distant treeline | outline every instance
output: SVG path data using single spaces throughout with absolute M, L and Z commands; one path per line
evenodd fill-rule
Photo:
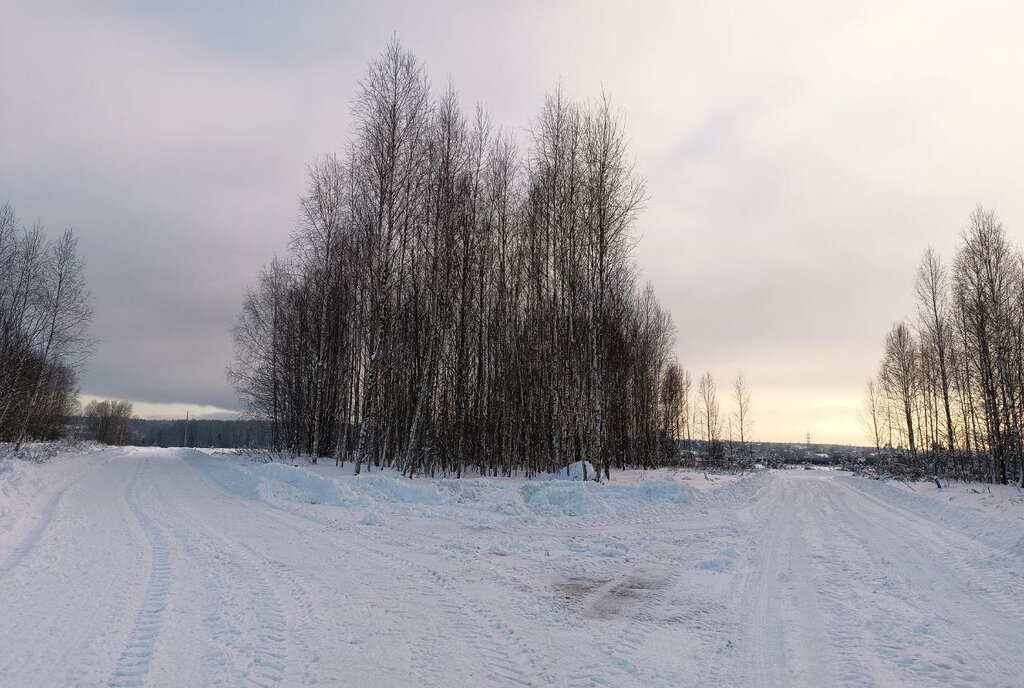
M 855 470 L 873 469 L 886 458 L 884 454 L 871 447 L 844 445 L 773 442 L 742 442 L 735 440 L 718 440 L 713 442 L 697 439 L 676 441 L 670 458 L 666 460 L 666 464 L 699 469 L 747 470 L 757 467 L 781 468 L 790 465 L 802 465 L 825 466 Z M 708 460 L 717 455 L 721 457 L 719 462 Z
M 268 422 L 257 420 L 149 420 L 136 419 L 131 422 L 132 443 L 141 446 L 173 446 L 223 448 L 269 448 L 271 443 L 271 428 Z
M 113 441 L 104 438 L 102 428 L 97 428 L 94 418 L 87 416 L 79 416 L 71 419 L 75 435 L 81 439 L 99 440 L 112 444 L 126 444 L 139 446 L 223 448 L 247 448 L 266 449 L 271 447 L 271 428 L 269 422 L 257 420 L 152 420 L 133 418 L 127 422 L 127 433 Z
M 632 250 L 639 237 L 634 222 L 645 201 L 644 183 L 634 172 L 620 116 L 606 98 L 574 103 L 558 90 L 548 97 L 531 127 L 525 153 L 478 107 L 467 116 L 452 88 L 434 94 L 420 60 L 393 43 L 361 79 L 353 107 L 354 135 L 342 156 L 327 156 L 312 165 L 289 255 L 268 264 L 246 297 L 234 333 L 236 355 L 228 376 L 251 413 L 269 422 L 273 446 L 306 455 L 354 461 L 356 472 L 368 462 L 414 473 L 549 471 L 586 458 L 606 473 L 611 466 L 651 466 L 665 459 L 680 424 L 662 409 L 663 378 L 671 363 L 675 327 L 650 286 L 640 281 Z
M 885 337 L 883 356 L 877 376 L 867 386 L 863 416 L 871 442 L 888 456 L 893 468 L 914 474 L 932 473 L 949 477 L 1024 484 L 1024 253 L 1008 239 L 1006 230 L 993 212 L 978 206 L 970 215 L 951 265 L 947 265 L 932 248 L 926 251 L 918 268 L 914 287 L 918 309 L 914 320 L 896 323 Z

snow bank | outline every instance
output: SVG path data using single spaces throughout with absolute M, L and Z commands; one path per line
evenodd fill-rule
M 950 505 L 974 509 L 999 518 L 1015 519 L 1024 527 L 1024 491 L 1014 484 L 1005 485 L 971 482 L 967 483 L 949 482 L 941 489 L 937 489 L 934 482 L 925 481 L 917 483 L 910 483 L 888 480 L 886 485 L 914 494 L 927 497 Z
M 103 459 L 94 456 L 103 448 L 99 445 L 89 444 L 72 448 L 68 445 L 57 443 L 36 443 L 20 454 L 14 454 L 12 445 L 0 445 L 0 549 L 4 546 L 7 540 L 27 526 L 31 516 L 40 512 L 45 501 L 66 486 L 85 471 L 114 452 L 106 451 Z
M 385 470 L 353 476 L 348 469 L 325 465 L 304 467 L 277 463 L 255 463 L 240 457 L 214 456 L 191 450 L 181 450 L 182 457 L 227 492 L 246 499 L 344 507 L 360 506 L 366 509 L 363 523 L 376 526 L 383 517 L 381 511 L 422 517 L 450 519 L 480 525 L 507 521 L 509 517 L 521 517 L 528 522 L 540 517 L 622 517 L 695 503 L 697 490 L 670 477 L 631 485 L 602 484 L 592 480 L 582 481 L 583 463 L 573 464 L 559 474 L 533 480 L 481 478 L 445 479 L 418 478 L 411 480 L 393 471 Z M 588 476 L 598 474 L 589 464 L 586 469 Z
M 1024 539 L 1021 535 L 1021 519 L 984 512 L 974 507 L 957 505 L 941 501 L 927 492 L 939 492 L 932 483 L 921 483 L 921 492 L 911 492 L 903 487 L 872 479 L 853 476 L 841 476 L 842 480 L 846 481 L 857 489 L 896 505 L 930 520 L 937 521 L 952 529 L 981 540 L 997 548 L 1019 553 L 1024 551 Z
M 368 499 L 360 500 L 359 495 L 342 485 L 321 476 L 305 468 L 278 463 L 253 463 L 231 457 L 213 456 L 198 451 L 185 449 L 178 452 L 191 465 L 228 493 L 247 499 L 268 501 L 276 498 L 298 503 L 317 504 L 345 507 L 370 504 Z
M 381 516 L 378 511 L 374 510 L 366 512 L 361 520 L 361 525 L 374 526 L 380 526 L 385 524 L 384 520 Z
M 28 512 L 27 506 L 31 503 L 32 494 L 40 492 L 41 487 L 39 477 L 40 467 L 36 464 L 11 458 L 0 459 L 0 548 L 4 544 L 6 537 L 13 528 L 18 514 Z
M 12 454 L 0 460 L 0 547 L 9 535 L 18 528 L 19 521 L 25 516 L 38 512 L 42 501 L 58 487 L 61 480 L 59 465 L 56 471 L 52 465 L 16 458 Z
M 778 472 L 774 470 L 763 470 L 734 476 L 729 476 L 727 481 L 716 487 L 710 486 L 695 490 L 697 500 L 703 507 L 727 507 L 734 508 L 748 504 L 756 498 L 757 493 L 770 483 Z M 724 476 L 715 476 L 719 478 Z
M 585 480 L 594 481 L 600 481 L 600 474 L 589 461 L 578 461 L 569 465 L 553 474 L 547 474 L 536 477 L 536 480 L 549 480 L 553 479 L 581 481 Z
M 350 477 L 347 485 L 363 497 L 369 497 L 378 502 L 401 504 L 432 505 L 447 505 L 448 501 L 434 481 L 412 481 L 392 471 L 387 472 L 367 473 Z

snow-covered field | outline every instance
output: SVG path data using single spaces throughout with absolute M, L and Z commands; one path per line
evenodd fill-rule
M 1024 686 L 1018 654 L 1024 646 L 1024 504 L 1012 487 L 985 493 L 983 487 L 886 484 L 831 472 L 785 471 L 726 477 L 669 471 L 615 474 L 611 484 L 519 479 L 410 480 L 377 471 L 356 478 L 330 464 L 306 469 L 184 450 L 127 449 L 56 458 L 43 465 L 0 460 L 0 686 L 558 686 Z

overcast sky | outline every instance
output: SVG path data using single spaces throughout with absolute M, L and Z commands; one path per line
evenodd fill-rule
M 624 111 L 638 170 L 647 180 L 651 200 L 639 223 L 638 263 L 676 320 L 679 360 L 697 376 L 710 369 L 724 394 L 741 367 L 753 393 L 756 437 L 865 443 L 857 417 L 862 387 L 875 371 L 885 329 L 914 310 L 910 288 L 918 257 L 930 243 L 949 256 L 966 216 L 977 202 L 995 209 L 1017 242 L 1024 233 L 1024 2 L 500 2 L 430 3 L 413 2 L 23 2 L 0 1 L 0 200 L 12 201 L 23 221 L 78 231 L 97 310 L 92 334 L 103 340 L 81 385 L 85 394 L 131 399 L 140 415 L 170 417 L 238 408 L 223 373 L 232 353 L 228 330 L 259 266 L 286 249 L 308 163 L 321 153 L 342 150 L 350 132 L 349 104 L 365 65 L 395 35 L 425 62 L 436 87 L 452 81 L 469 107 L 482 101 L 499 123 L 523 132 L 556 82 L 577 98 L 608 92 Z

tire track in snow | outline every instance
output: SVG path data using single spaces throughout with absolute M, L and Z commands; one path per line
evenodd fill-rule
M 930 548 L 941 550 L 941 561 L 954 563 L 956 578 L 972 596 L 979 596 L 992 601 L 991 608 L 1015 624 L 1024 621 L 1024 550 L 1014 551 L 999 547 L 951 527 L 937 519 L 928 520 L 911 510 L 888 502 L 877 496 L 864 491 L 845 481 L 839 484 L 852 494 L 866 499 L 876 505 L 894 519 L 906 522 L 916 534 L 913 543 L 926 542 Z M 943 537 L 934 537 L 936 526 L 944 528 Z
M 306 615 L 304 625 L 308 636 L 300 641 L 307 646 L 316 646 L 316 629 L 324 627 L 324 621 L 315 605 L 310 600 L 314 597 L 309 590 L 313 585 L 308 572 L 295 570 L 287 564 L 270 558 L 244 542 L 244 547 L 260 558 L 287 583 L 299 608 L 304 608 Z M 437 636 L 447 629 L 441 628 L 432 633 L 403 636 L 403 640 L 410 642 L 408 655 L 411 668 L 415 675 L 403 677 L 408 685 L 431 686 L 444 685 L 448 679 L 443 666 L 436 663 L 437 651 Z M 258 512 L 260 518 L 269 517 L 284 529 L 295 531 L 296 523 L 290 516 L 296 515 L 262 502 L 256 503 L 234 499 L 236 504 L 247 511 Z M 302 518 L 300 528 L 305 535 L 314 537 L 324 543 L 324 552 L 337 552 L 342 546 L 354 546 L 349 542 L 343 542 L 329 536 L 320 529 L 309 528 L 309 524 L 323 526 L 317 519 Z M 364 564 L 361 570 L 353 576 L 360 580 L 369 580 L 380 575 L 380 567 Z M 320 660 L 319 653 L 307 661 L 305 681 L 309 683 L 319 683 L 320 679 L 310 674 L 311 670 L 319 667 Z M 341 570 L 350 571 L 349 567 L 353 562 L 348 556 L 337 561 L 328 563 L 333 577 Z M 421 584 L 420 580 L 414 580 L 414 584 Z
M 60 503 L 67 492 L 74 487 L 86 477 L 97 470 L 101 466 L 97 466 L 73 478 L 71 482 L 52 495 L 45 505 L 32 529 L 28 532 L 0 565 L 0 580 L 19 565 L 35 548 L 44 533 L 50 525 Z
M 737 524 L 716 522 L 697 526 L 692 523 L 665 523 L 662 529 L 644 532 L 642 537 L 630 544 L 632 568 L 589 593 L 582 615 L 607 622 L 622 614 L 628 618 L 613 638 L 598 645 L 600 661 L 567 675 L 567 685 L 580 688 L 600 686 L 644 685 L 683 685 L 691 678 L 671 663 L 651 664 L 650 652 L 649 639 L 657 632 L 664 634 L 667 628 L 677 630 L 680 637 L 692 634 L 693 641 L 683 641 L 690 647 L 697 643 L 711 660 L 702 664 L 699 686 L 722 685 L 719 678 L 722 662 L 733 650 L 734 621 L 728 609 L 693 586 L 682 586 L 680 582 L 689 567 L 709 554 L 707 547 L 709 542 L 722 544 L 725 537 L 743 533 Z
M 24 536 L 22 540 L 11 552 L 0 567 L 0 580 L 13 569 L 33 550 L 40 539 L 44 531 L 48 528 L 59 503 L 70 485 L 55 493 L 47 503 L 33 528 Z
M 733 592 L 742 581 L 733 571 L 733 561 L 740 556 L 733 548 L 745 549 L 740 539 L 746 530 L 736 521 L 727 520 L 711 524 L 702 529 L 688 529 L 683 538 L 679 538 L 680 528 L 652 533 L 655 544 L 671 547 L 662 557 L 661 565 L 671 573 L 666 586 L 653 601 L 652 614 L 660 606 L 675 606 L 675 612 L 660 622 L 673 624 L 694 634 L 695 646 L 701 647 L 700 654 L 706 658 L 697 668 L 702 686 L 734 686 L 736 682 L 724 681 L 721 676 L 724 669 L 731 666 L 730 659 L 736 651 L 737 628 L 736 611 L 697 585 L 685 585 L 680 582 L 691 567 L 697 568 L 706 557 L 714 556 L 712 546 L 728 564 L 724 571 L 712 575 L 728 575 L 727 589 Z M 652 677 L 652 681 L 670 685 L 684 684 L 688 677 L 678 674 L 662 674 Z M 658 628 L 653 622 L 643 625 L 643 642 Z M 627 627 L 624 641 L 628 646 L 630 631 Z
M 347 545 L 364 551 L 377 562 L 383 562 L 409 582 L 418 585 L 422 594 L 432 598 L 444 597 L 437 602 L 465 641 L 478 652 L 489 672 L 488 677 L 499 685 L 522 686 L 541 686 L 554 685 L 550 678 L 542 677 L 536 681 L 529 676 L 538 672 L 532 650 L 525 647 L 513 629 L 496 615 L 471 601 L 466 593 L 459 591 L 443 574 L 427 566 L 384 550 L 349 540 Z M 310 514 L 297 507 L 271 502 L 261 502 L 274 510 L 320 526 L 335 527 L 333 522 L 316 514 Z M 516 650 L 515 655 L 510 654 L 506 648 L 511 645 Z M 515 657 L 525 657 L 522 662 Z M 524 667 L 523 662 L 531 666 Z
M 817 480 L 797 487 L 799 503 L 807 505 L 801 521 L 805 529 L 803 563 L 800 567 L 801 595 L 805 587 L 815 590 L 822 615 L 827 619 L 825 626 L 815 637 L 827 639 L 831 658 L 826 662 L 834 673 L 827 682 L 834 685 L 871 687 L 878 684 L 881 669 L 864 648 L 874 648 L 880 638 L 888 637 L 895 628 L 895 612 L 884 617 L 877 598 L 861 598 L 858 591 L 868 590 L 873 591 L 884 590 L 887 582 L 888 563 L 873 561 L 868 544 L 847 527 L 846 518 L 838 509 L 834 500 L 835 482 Z
M 777 683 L 777 677 L 782 665 L 782 636 L 777 619 L 769 615 L 769 604 L 773 587 L 777 581 L 777 572 L 781 565 L 781 558 L 784 545 L 793 535 L 794 519 L 791 511 L 787 509 L 782 521 L 776 523 L 768 539 L 761 556 L 760 566 L 752 567 L 751 574 L 755 577 L 751 582 L 751 588 L 745 592 L 742 604 L 749 602 L 753 613 L 752 626 L 750 630 L 756 679 L 754 685 L 765 686 L 771 685 L 773 680 Z
M 53 467 L 64 472 L 76 469 L 76 474 L 54 476 L 53 491 L 35 502 L 41 507 L 33 512 L 31 528 L 24 528 L 17 559 L 1 564 L 9 575 L 0 586 L 0 685 L 73 685 L 90 686 L 106 684 L 137 605 L 137 596 L 145 584 L 146 561 L 139 567 L 143 580 L 124 581 L 127 585 L 107 586 L 131 568 L 111 567 L 111 563 L 136 550 L 143 534 L 121 539 L 128 531 L 135 533 L 134 520 L 125 503 L 127 487 L 134 472 L 111 463 L 105 455 L 83 458 L 76 466 Z M 82 509 L 91 499 L 95 491 L 103 496 L 102 516 L 90 509 Z M 102 532 L 108 547 L 94 552 L 90 546 L 94 532 Z M 65 476 L 63 487 L 55 481 Z
M 864 500 L 850 501 L 858 493 L 841 489 L 832 481 L 809 486 L 820 501 L 819 513 L 827 517 L 811 522 L 817 538 L 811 549 L 818 567 L 818 584 L 824 609 L 831 619 L 829 636 L 835 653 L 839 685 L 868 686 L 926 681 L 943 685 L 975 685 L 1010 686 L 1015 682 L 1006 674 L 995 683 L 990 678 L 1000 672 L 988 655 L 999 651 L 979 645 L 980 630 L 945 599 L 949 590 L 935 571 L 944 563 L 933 552 L 918 559 L 918 543 L 900 537 L 907 520 L 901 516 L 897 521 L 877 520 L 877 510 L 866 509 Z M 962 596 L 954 596 L 959 603 L 971 602 Z
M 545 686 L 554 684 L 550 678 L 543 676 L 531 649 L 524 646 L 512 628 L 494 613 L 473 602 L 466 593 L 458 590 L 444 575 L 428 566 L 386 551 L 358 543 L 349 543 L 365 552 L 378 561 L 385 560 L 394 569 L 403 574 L 407 580 L 433 583 L 433 586 L 421 586 L 425 594 L 436 596 L 439 591 L 444 599 L 439 600 L 439 605 L 468 644 L 477 650 L 489 672 L 488 677 L 499 685 L 526 686 Z M 511 654 L 508 649 L 511 645 L 516 654 Z M 533 679 L 532 675 L 538 675 L 538 682 Z
M 786 477 L 779 477 L 771 491 L 755 509 L 753 525 L 748 536 L 748 549 L 755 554 L 738 601 L 739 609 L 752 611 L 752 621 L 746 624 L 746 641 L 752 649 L 754 674 L 751 678 L 753 685 L 765 686 L 779 685 L 795 678 L 798 684 L 816 686 L 832 684 L 834 680 L 825 670 L 836 663 L 825 640 L 827 633 L 820 602 L 820 586 L 807 574 L 811 567 L 807 555 L 806 527 L 816 514 L 811 485 L 794 486 Z M 761 547 L 757 547 L 757 536 L 763 534 L 765 524 L 771 524 L 766 542 Z
M 217 606 L 216 579 L 212 571 L 193 541 L 179 528 L 168 524 L 168 529 L 188 556 L 202 569 L 205 612 L 203 616 L 203 624 L 211 643 L 203 657 L 206 668 L 208 685 L 225 688 L 231 684 L 225 674 L 227 661 L 221 646 L 225 637 L 231 634 L 231 629 L 224 619 Z
M 899 518 L 898 526 L 881 518 L 877 511 L 852 508 L 846 501 L 851 495 L 859 497 L 861 493 L 844 485 L 845 490 L 839 498 L 845 508 L 847 523 L 857 528 L 857 532 L 847 531 L 864 543 L 871 543 L 871 548 L 865 547 L 878 570 L 890 570 L 908 592 L 906 603 L 917 603 L 909 630 L 896 636 L 911 647 L 899 645 L 881 650 L 879 654 L 884 658 L 919 675 L 944 681 L 998 686 L 1011 685 L 1020 677 L 1018 668 L 1000 665 L 995 658 L 1010 659 L 1018 648 L 997 629 L 982 627 L 975 619 L 978 609 L 975 598 L 954 594 L 955 603 L 950 602 L 950 583 L 956 584 L 956 569 L 944 577 L 939 575 L 946 558 L 922 548 L 938 546 L 935 540 L 909 535 L 902 526 L 911 521 L 907 515 L 883 507 L 886 516 Z M 946 646 L 949 657 L 932 659 L 928 653 L 935 653 L 938 642 Z M 938 621 L 935 634 L 926 626 L 933 621 Z M 978 675 L 979 669 L 987 677 L 999 677 L 995 683 Z M 906 565 L 894 570 L 892 563 L 901 561 Z M 901 572 L 913 572 L 913 580 Z M 960 655 L 966 656 L 969 661 L 957 660 Z
M 252 591 L 256 593 L 255 598 L 251 601 L 248 611 L 256 616 L 258 627 L 255 633 L 255 642 L 251 651 L 251 669 L 254 675 L 253 682 L 263 688 L 268 688 L 282 681 L 286 675 L 287 658 L 286 641 L 288 633 L 288 623 L 281 601 L 273 586 L 269 584 L 263 571 L 263 565 L 269 565 L 265 558 L 262 565 L 254 560 L 255 550 L 240 542 L 238 547 L 229 547 L 224 549 L 243 570 L 245 579 L 251 581 L 253 585 Z
M 632 567 L 629 573 L 617 575 L 586 596 L 590 600 L 585 609 L 605 601 L 616 611 L 609 611 L 609 618 L 626 613 L 629 621 L 613 641 L 600 643 L 601 655 L 597 657 L 587 653 L 587 665 L 555 681 L 549 676 L 544 676 L 545 685 L 588 686 L 616 685 L 607 673 L 606 659 L 611 662 L 612 675 L 638 682 L 649 673 L 642 670 L 636 656 L 644 646 L 646 639 L 659 625 L 685 622 L 679 615 L 660 619 L 656 609 L 664 606 L 680 575 L 672 560 L 647 557 L 645 563 Z M 445 575 L 448 580 L 476 580 L 484 573 L 493 584 L 512 590 L 523 583 L 521 579 L 510 574 L 509 567 L 495 564 L 487 550 L 481 550 L 471 560 L 460 560 L 460 569 Z M 413 540 L 400 539 L 394 534 L 389 534 L 384 543 L 403 552 L 411 552 L 428 557 L 444 556 L 438 550 L 424 547 Z M 709 530 L 708 526 L 676 528 L 676 523 L 667 522 L 667 531 L 677 535 L 682 532 L 692 536 Z M 590 534 L 590 528 L 557 531 L 558 538 L 576 539 Z M 416 539 L 424 539 L 442 545 L 450 544 L 452 539 L 433 534 L 416 533 Z M 529 619 L 542 624 L 551 620 L 536 609 L 519 610 Z M 529 539 L 536 530 L 529 528 L 510 530 L 518 536 L 516 540 Z M 658 534 L 648 534 L 648 539 L 657 540 Z M 543 606 L 550 611 L 551 601 Z M 446 557 L 444 561 L 459 561 Z M 526 575 L 537 574 L 535 569 Z M 379 546 L 373 552 L 381 552 Z
M 518 636 L 510 626 L 496 615 L 470 600 L 467 594 L 458 590 L 444 575 L 426 565 L 411 561 L 392 553 L 357 542 L 348 541 L 343 544 L 360 549 L 379 562 L 383 562 L 410 582 L 417 585 L 426 597 L 444 597 L 438 601 L 440 607 L 450 619 L 468 644 L 478 651 L 489 671 L 489 677 L 499 685 L 524 686 L 545 686 L 554 684 L 550 678 L 542 676 L 535 681 L 530 675 L 544 673 L 535 666 L 539 663 L 532 650 L 524 646 Z M 336 528 L 335 523 L 329 519 L 305 511 L 298 507 L 273 501 L 259 502 L 272 510 L 318 526 Z M 219 492 L 227 494 L 219 485 L 207 480 Z M 507 646 L 514 646 L 515 655 L 508 653 Z M 331 540 L 334 547 L 342 543 Z M 235 499 L 237 495 L 228 495 Z
M 286 678 L 288 623 L 281 601 L 273 585 L 268 582 L 265 570 L 274 567 L 274 563 L 247 544 L 231 540 L 218 534 L 182 510 L 177 501 L 160 490 L 161 501 L 176 512 L 178 517 L 167 524 L 169 528 L 201 570 L 207 599 L 207 612 L 204 618 L 204 624 L 215 646 L 207 655 L 208 669 L 219 685 L 235 685 L 239 675 L 254 685 L 267 688 L 280 684 Z M 245 667 L 230 667 L 230 658 L 240 656 Z M 173 525 L 175 520 L 188 524 L 189 528 Z M 238 672 L 232 681 L 231 669 Z M 217 572 L 211 562 L 217 562 Z
M 707 555 L 708 541 L 717 542 L 723 537 L 745 533 L 745 529 L 735 522 L 723 522 L 716 518 L 694 522 L 691 513 L 678 509 L 675 514 L 660 513 L 651 518 L 625 520 L 610 532 L 593 528 L 588 518 L 577 518 L 558 530 L 548 527 L 490 527 L 486 530 L 528 541 L 541 534 L 558 540 L 586 541 L 596 533 L 602 536 L 597 548 L 620 541 L 616 534 L 632 533 L 634 538 L 629 545 L 629 557 L 624 549 L 612 560 L 590 551 L 601 562 L 635 561 L 630 573 L 620 573 L 580 598 L 589 602 L 573 613 L 594 613 L 592 606 L 606 604 L 610 608 L 604 623 L 614 623 L 617 616 L 626 615 L 629 621 L 617 631 L 603 628 L 596 638 L 605 639 L 609 631 L 615 636 L 610 640 L 601 640 L 577 654 L 577 669 L 562 675 L 560 685 L 585 687 L 609 685 L 678 685 L 686 679 L 671 666 L 651 667 L 647 657 L 641 657 L 650 635 L 677 627 L 681 634 L 696 633 L 696 641 L 713 660 L 701 664 L 701 685 L 736 685 L 721 678 L 722 669 L 735 651 L 736 623 L 732 610 L 696 590 L 677 586 L 681 575 L 680 562 L 694 562 Z M 508 564 L 498 566 L 483 548 L 468 561 L 455 559 L 439 550 L 424 547 L 415 541 L 427 540 L 442 545 L 451 544 L 457 532 L 444 537 L 436 534 L 415 532 L 415 538 L 401 539 L 391 532 L 385 541 L 405 552 L 412 552 L 462 563 L 456 580 L 473 580 L 485 572 L 493 583 L 512 589 L 523 579 L 511 574 Z M 538 604 L 523 612 L 528 619 L 543 624 L 551 619 L 538 608 L 539 599 L 527 597 Z M 581 574 L 584 579 L 605 578 L 606 573 L 588 570 Z M 551 599 L 543 607 L 550 613 Z M 526 576 L 538 574 L 535 566 Z M 639 528 L 629 524 L 646 524 Z M 587 552 L 585 547 L 573 551 Z M 404 523 L 401 532 L 408 533 Z
M 369 549 L 348 541 L 333 537 L 322 529 L 327 528 L 339 535 L 344 531 L 331 519 L 304 512 L 298 507 L 264 500 L 254 501 L 230 492 L 184 461 L 194 476 L 215 493 L 238 508 L 251 513 L 254 520 L 271 520 L 287 531 L 294 532 L 297 526 L 302 534 L 324 543 L 323 551 L 330 557 L 343 554 L 346 547 Z M 438 652 L 437 639 L 447 628 L 438 624 L 432 633 L 403 635 L 403 641 L 412 644 L 408 649 L 410 668 L 415 675 L 405 677 L 409 685 L 444 685 L 449 679 L 444 666 L 436 662 Z M 323 621 L 308 623 L 310 619 L 319 618 L 319 612 L 310 601 L 314 596 L 307 593 L 314 582 L 300 580 L 309 573 L 296 571 L 284 563 L 273 559 L 244 543 L 246 548 L 266 562 L 273 571 L 287 583 L 299 607 L 306 610 L 307 622 L 305 626 L 308 636 L 302 641 L 308 646 L 317 646 L 315 627 L 323 627 Z M 395 575 L 406 585 L 397 587 L 414 590 L 420 599 L 430 598 L 434 588 L 423 581 L 420 576 L 406 573 Z M 357 580 L 373 580 L 381 574 L 380 557 L 374 556 L 359 566 L 359 571 L 353 574 Z M 307 659 L 305 682 L 316 683 L 320 680 L 309 673 L 319 667 L 320 657 L 317 655 Z M 334 564 L 325 564 L 336 567 L 330 575 L 336 575 L 338 570 L 347 570 L 358 558 L 343 556 Z
M 141 686 L 149 672 L 155 649 L 155 645 L 160 633 L 171 581 L 170 546 L 166 534 L 138 506 L 135 488 L 144 465 L 149 466 L 148 459 L 145 464 L 140 464 L 129 488 L 129 507 L 141 526 L 149 543 L 152 559 L 151 573 L 143 602 L 138 612 L 127 642 L 117 662 L 113 675 L 108 684 L 110 688 Z
M 413 606 L 422 606 L 422 601 L 435 602 L 446 620 L 432 634 L 419 634 L 403 637 L 401 641 L 410 643 L 408 651 L 411 668 L 416 676 L 402 678 L 408 685 L 439 686 L 452 681 L 444 665 L 437 663 L 437 634 L 447 634 L 453 626 L 467 646 L 484 659 L 492 672 L 489 677 L 498 684 L 516 686 L 553 685 L 549 682 L 533 683 L 527 677 L 528 673 L 510 656 L 505 646 L 486 643 L 488 635 L 482 628 L 479 618 L 482 614 L 493 632 L 521 648 L 521 643 L 510 627 L 501 618 L 466 600 L 458 597 L 459 593 L 449 582 L 449 578 L 429 567 L 380 549 L 348 541 L 335 540 L 321 529 L 308 529 L 308 524 L 331 527 L 326 520 L 291 509 L 275 507 L 271 514 L 283 524 L 294 527 L 289 515 L 301 518 L 306 532 L 326 542 L 328 548 L 336 549 L 340 546 L 360 550 L 368 555 L 363 566 L 378 576 L 383 566 L 391 569 L 394 579 L 403 583 L 399 588 L 413 592 Z M 416 553 L 430 555 L 420 547 Z M 393 545 L 400 549 L 405 545 Z

